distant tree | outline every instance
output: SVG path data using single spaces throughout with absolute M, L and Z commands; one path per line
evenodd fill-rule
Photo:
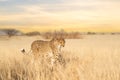
M 35 31 L 33 32 L 26 33 L 27 36 L 33 36 L 40 35 L 40 32 Z
M 46 32 L 42 35 L 45 39 L 49 39 L 53 37 L 53 33 L 51 32 Z
M 88 35 L 92 33 L 91 32 L 87 32 Z
M 113 33 L 112 31 L 111 35 L 115 35 L 114 31 Z
M 97 33 L 93 32 L 87 32 L 88 35 L 95 35 Z
M 13 29 L 4 29 L 3 31 L 9 36 L 7 37 L 11 37 L 17 35 L 18 33 L 22 33 L 20 31 Z

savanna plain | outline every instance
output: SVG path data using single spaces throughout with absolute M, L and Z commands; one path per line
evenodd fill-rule
M 6 36 L 0 36 L 0 80 L 120 80 L 120 35 L 82 35 L 82 39 L 66 39 L 66 43 L 64 48 L 62 48 L 62 55 L 65 60 L 65 64 L 63 67 L 62 65 L 56 66 L 54 70 L 52 71 L 48 68 L 47 63 L 39 63 L 37 64 L 31 63 L 32 58 L 31 54 L 24 55 L 20 50 L 22 48 L 26 49 L 26 52 L 29 52 L 31 43 L 35 40 L 46 40 L 39 36 L 30 37 L 26 36 L 14 36 L 10 38 L 9 38 Z

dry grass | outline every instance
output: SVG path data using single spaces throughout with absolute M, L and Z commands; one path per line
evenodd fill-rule
M 31 42 L 36 39 L 41 39 L 38 37 L 33 39 L 32 37 L 25 37 L 19 38 L 21 37 L 15 37 L 11 39 L 5 40 L 0 40 L 0 45 L 1 43 L 0 50 L 0 80 L 120 80 L 120 37 L 119 35 L 115 36 L 116 35 L 112 36 L 111 35 L 105 36 L 86 36 L 84 39 L 80 40 L 67 40 L 66 47 L 65 46 L 64 51 L 62 54 L 66 62 L 65 66 L 57 65 L 59 66 L 55 67 L 53 71 L 52 71 L 46 63 L 31 63 L 32 58 L 30 57 L 32 56 L 27 56 L 20 53 L 19 50 L 20 48 L 25 47 L 28 51 Z

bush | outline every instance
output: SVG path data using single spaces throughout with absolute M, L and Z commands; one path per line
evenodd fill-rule
M 36 31 L 35 32 L 31 32 L 25 34 L 28 36 L 33 36 L 40 35 L 40 33 Z

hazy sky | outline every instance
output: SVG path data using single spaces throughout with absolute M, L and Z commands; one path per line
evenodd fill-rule
M 41 28 L 45 27 L 53 29 L 57 29 L 57 26 L 60 30 L 60 28 L 72 30 L 72 29 L 76 30 L 84 28 L 84 29 L 93 31 L 97 30 L 98 31 L 120 31 L 120 0 L 0 0 L 0 28 L 6 28 L 4 27 L 10 28 L 10 27 L 12 28 L 25 29 L 37 30 Z

